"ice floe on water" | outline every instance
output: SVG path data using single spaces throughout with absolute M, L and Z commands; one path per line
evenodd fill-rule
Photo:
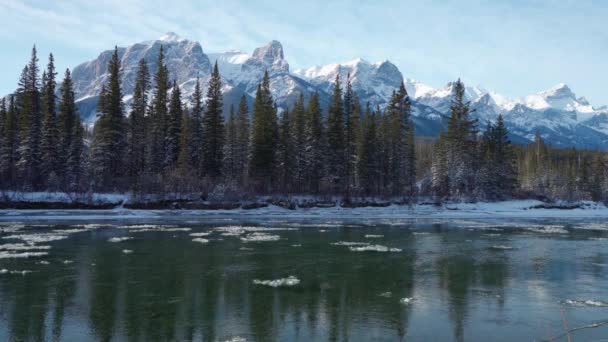
M 108 242 L 117 243 L 133 239 L 132 237 L 113 237 L 109 239 L 108 238 Z
M 244 251 L 252 251 L 255 249 L 248 247 L 242 247 L 240 248 L 239 249 L 239 250 Z
M 608 302 L 599 300 L 577 300 L 570 299 L 563 301 L 562 304 L 578 307 L 608 307 Z
M 353 246 L 349 247 L 350 250 L 356 252 L 366 252 L 370 251 L 379 252 L 401 252 L 402 250 L 398 248 L 391 248 L 386 246 L 380 245 L 369 245 L 365 246 Z
M 494 245 L 490 247 L 489 248 L 489 249 L 494 250 L 511 250 L 515 248 L 511 246 L 501 245 Z
M 269 227 L 247 226 L 222 226 L 218 227 L 215 227 L 210 230 L 221 233 L 221 235 L 226 236 L 239 236 L 248 233 L 255 233 L 281 231 L 292 231 L 299 230 L 298 228 L 282 227 Z
M 204 244 L 209 243 L 210 240 L 203 238 L 195 238 L 191 240 L 194 242 L 196 242 Z
M 570 231 L 566 230 L 564 226 L 558 225 L 535 225 L 537 226 L 533 226 L 527 227 L 527 230 L 535 233 L 548 234 L 568 234 L 569 232 Z
M 43 243 L 61 240 L 67 239 L 68 235 L 57 233 L 39 233 L 35 234 L 17 234 L 9 235 L 2 238 L 5 239 L 20 240 L 30 244 Z
M 133 253 L 133 251 L 128 249 L 123 249 L 122 252 L 124 254 L 129 254 Z
M 295 248 L 300 247 L 303 245 L 299 244 L 292 244 L 291 247 L 297 247 Z
M 51 262 L 44 260 L 40 260 L 42 261 L 38 261 L 37 264 L 45 265 L 49 265 L 50 263 Z
M 366 246 L 371 244 L 367 242 L 359 242 L 343 241 L 339 241 L 337 242 L 331 243 L 331 245 L 338 246 Z
M 365 238 L 382 238 L 385 236 L 383 235 L 367 234 L 366 233 Z
M 63 260 L 63 264 L 71 264 L 75 261 L 71 260 L 65 259 L 67 260 Z
M 123 229 L 127 229 L 130 233 L 149 232 L 188 232 L 192 230 L 191 228 L 184 228 L 171 225 L 157 225 L 146 224 L 142 225 L 135 225 L 121 226 L 117 228 Z
M 276 241 L 280 240 L 280 236 L 278 235 L 263 233 L 258 232 L 254 232 L 254 233 L 249 234 L 240 238 L 242 242 L 263 242 Z
M 40 250 L 47 250 L 51 248 L 51 246 L 45 245 L 38 245 L 26 243 L 10 243 L 6 244 L 0 245 L 0 251 L 6 250 L 7 251 L 19 251 Z
M 430 235 L 430 232 L 414 232 L 411 234 L 416 235 Z
M 39 257 L 48 255 L 48 252 L 18 252 L 0 251 L 0 259 L 24 258 Z
M 222 341 L 224 342 L 245 342 L 247 341 L 246 338 L 238 336 L 234 336 L 236 337 L 231 337 L 225 340 Z
M 257 285 L 261 285 L 273 287 L 290 286 L 294 286 L 299 284 L 300 280 L 294 276 L 288 276 L 287 278 L 283 278 L 272 280 L 260 280 L 256 279 L 252 282 Z
M 402 304 L 407 305 L 412 304 L 415 300 L 415 298 L 413 297 L 403 297 L 405 298 L 401 298 L 399 302 Z
M 391 298 L 392 296 L 392 292 L 388 291 L 386 292 L 380 293 L 379 296 L 382 297 L 387 298 Z
M 190 233 L 189 236 L 194 237 L 201 237 L 208 236 L 212 233 L 208 232 L 200 232 L 196 233 Z
M 31 270 L 14 270 L 0 269 L 0 274 L 14 274 L 25 275 L 32 272 Z
M 10 233 L 15 232 L 21 230 L 25 228 L 25 225 L 19 224 L 9 224 L 7 225 L 0 225 L 0 232 Z

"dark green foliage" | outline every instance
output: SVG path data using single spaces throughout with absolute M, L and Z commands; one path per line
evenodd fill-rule
M 146 154 L 146 161 L 148 173 L 160 173 L 163 167 L 165 148 L 166 121 L 168 114 L 167 106 L 168 102 L 169 78 L 168 71 L 164 63 L 164 51 L 162 46 L 161 46 L 157 63 L 157 71 L 154 77 L 154 87 L 152 103 L 149 110 L 148 127 L 148 148 Z
M 172 89 L 168 115 L 166 122 L 167 131 L 165 137 L 165 150 L 164 169 L 166 172 L 174 170 L 177 166 L 177 162 L 180 152 L 180 140 L 181 120 L 183 115 L 180 88 L 174 80 Z
M 133 99 L 131 106 L 131 112 L 129 118 L 128 145 L 128 175 L 134 177 L 145 171 L 145 167 L 147 138 L 146 115 L 146 111 L 148 104 L 148 97 L 147 93 L 150 85 L 148 70 L 146 62 L 142 59 L 139 63 L 135 84 Z
M 43 120 L 42 124 L 41 157 L 41 172 L 42 182 L 47 183 L 48 186 L 53 186 L 53 184 L 49 184 L 49 179 L 58 179 L 58 152 L 57 145 L 59 142 L 59 132 L 56 111 L 56 83 L 55 79 L 56 75 L 53 55 L 50 53 L 47 69 L 43 74 L 42 81 L 42 114 Z
M 273 181 L 275 172 L 276 162 L 276 150 L 278 139 L 278 127 L 276 113 L 276 108 L 270 90 L 270 79 L 266 71 L 262 83 L 258 86 L 253 111 L 253 119 L 251 141 L 251 158 L 249 168 L 249 176 L 257 190 L 273 191 L 274 187 Z
M 335 193 L 339 193 L 344 190 L 343 187 L 345 185 L 346 171 L 345 158 L 346 154 L 345 141 L 344 113 L 343 108 L 342 91 L 339 74 L 337 74 L 332 95 L 332 99 L 327 111 L 327 166 L 327 171 L 328 181 L 331 187 L 331 191 Z
M 213 69 L 207 93 L 207 99 L 205 105 L 205 112 L 203 118 L 202 168 L 203 175 L 213 178 L 218 178 L 221 174 L 224 143 L 224 126 L 222 110 L 223 102 L 223 98 L 221 90 L 222 85 L 218 68 L 216 61 Z
M 120 84 L 120 61 L 118 55 L 118 50 L 116 47 L 114 53 L 108 65 L 109 79 L 105 91 L 99 96 L 104 99 L 99 101 L 98 119 L 94 129 L 90 160 L 93 179 L 96 185 L 103 189 L 113 189 L 117 184 L 118 179 L 124 175 L 125 171 L 126 121 L 123 110 L 123 105 Z

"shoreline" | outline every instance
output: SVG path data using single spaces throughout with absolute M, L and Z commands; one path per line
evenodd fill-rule
M 228 209 L 131 209 L 123 207 L 104 209 L 0 209 L 0 221 L 23 220 L 32 221 L 39 220 L 66 221 L 77 220 L 147 220 L 166 219 L 175 220 L 198 219 L 218 219 L 225 218 L 251 220 L 258 218 L 268 218 L 300 220 L 339 219 L 348 221 L 362 219 L 413 219 L 417 220 L 450 219 L 578 219 L 608 219 L 608 208 L 604 204 L 592 202 L 580 202 L 575 207 L 570 204 L 558 208 L 550 206 L 546 207 L 547 203 L 535 200 L 515 200 L 499 202 L 458 203 L 450 203 L 437 206 L 428 204 L 373 206 L 346 208 L 339 206 L 289 209 L 272 204 L 252 208 L 236 207 Z

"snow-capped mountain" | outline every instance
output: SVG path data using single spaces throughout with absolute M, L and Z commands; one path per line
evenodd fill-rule
M 327 105 L 337 73 L 343 83 L 349 74 L 355 91 L 363 104 L 369 102 L 372 107 L 386 105 L 392 93 L 403 81 L 412 101 L 413 113 L 417 134 L 435 136 L 442 130 L 444 118 L 448 115 L 453 93 L 454 82 L 449 82 L 444 87 L 435 88 L 410 78 L 405 78 L 400 70 L 388 60 L 373 63 L 359 58 L 348 62 L 331 64 L 292 71 L 287 60 L 281 43 L 275 40 L 254 50 L 251 54 L 237 50 L 217 53 L 204 53 L 201 43 L 179 37 L 173 33 L 168 33 L 157 39 L 117 49 L 122 63 L 122 87 L 125 103 L 129 106 L 132 95 L 138 62 L 143 58 L 146 62 L 152 76 L 156 71 L 156 64 L 161 44 L 165 52 L 165 59 L 171 78 L 177 80 L 187 103 L 193 91 L 196 78 L 200 77 L 205 88 L 213 65 L 217 62 L 223 80 L 224 104 L 226 109 L 232 104 L 236 104 L 243 94 L 251 102 L 266 70 L 269 74 L 272 93 L 279 107 L 290 107 L 301 94 L 307 97 L 318 91 L 323 106 Z M 531 141 L 537 131 L 550 143 L 559 146 L 573 146 L 589 148 L 608 148 L 608 107 L 592 107 L 584 97 L 579 97 L 563 82 L 545 91 L 519 98 L 512 99 L 479 87 L 466 86 L 465 95 L 481 125 L 494 121 L 502 113 L 515 141 L 523 143 Z M 83 120 L 91 125 L 95 120 L 95 109 L 101 87 L 107 79 L 107 65 L 113 50 L 103 52 L 95 59 L 77 66 L 73 71 L 77 103 Z

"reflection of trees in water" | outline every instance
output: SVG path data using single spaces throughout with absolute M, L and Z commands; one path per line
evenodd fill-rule
M 501 259 L 507 257 L 504 255 L 499 258 L 488 254 L 487 250 L 482 250 L 471 247 L 463 250 L 458 254 L 447 253 L 438 259 L 436 267 L 440 288 L 447 291 L 449 308 L 448 315 L 454 326 L 454 338 L 458 341 L 465 341 L 465 326 L 468 314 L 468 306 L 471 300 L 473 286 L 481 287 L 480 294 L 497 300 L 500 306 L 504 305 L 504 290 L 508 277 L 508 261 Z M 457 244 L 461 249 L 467 244 Z M 445 245 L 449 241 L 444 241 Z
M 238 335 L 260 341 L 293 339 L 308 340 L 344 340 L 372 334 L 376 331 L 385 338 L 403 339 L 407 336 L 410 316 L 416 305 L 400 305 L 399 298 L 416 297 L 414 286 L 416 247 L 411 236 L 395 233 L 395 239 L 383 243 L 404 249 L 402 253 L 359 253 L 349 251 L 347 247 L 331 246 L 330 241 L 363 241 L 361 232 L 346 229 L 328 239 L 328 235 L 298 232 L 280 233 L 292 240 L 266 244 L 251 244 L 255 252 L 239 251 L 242 243 L 235 237 L 202 246 L 185 239 L 172 239 L 164 234 L 148 234 L 143 241 L 134 241 L 134 254 L 121 254 L 124 244 L 108 244 L 104 238 L 80 245 L 73 265 L 65 265 L 55 261 L 24 277 L 16 276 L 0 283 L 0 311 L 10 325 L 9 332 L 14 340 L 70 340 L 69 331 L 62 331 L 69 314 L 88 317 L 89 330 L 97 340 L 216 340 Z M 454 327 L 455 340 L 464 340 L 468 306 L 472 299 L 472 286 L 502 296 L 497 300 L 501 306 L 508 277 L 507 253 L 493 252 L 472 247 L 456 252 L 448 246 L 460 245 L 448 239 L 439 243 L 443 253 L 435 263 L 440 290 L 448 293 L 449 317 Z M 296 287 L 275 289 L 252 284 L 253 279 L 272 279 L 283 278 L 293 274 L 303 281 Z M 297 242 L 300 235 L 304 237 L 303 244 L 294 254 L 292 244 Z M 384 292 L 392 292 L 392 298 L 379 297 Z M 84 310 L 69 311 L 73 305 Z M 45 329 L 45 322 L 52 323 L 51 329 Z M 366 327 L 374 327 L 368 331 L 357 331 Z M 384 232 L 389 239 L 391 232 Z

